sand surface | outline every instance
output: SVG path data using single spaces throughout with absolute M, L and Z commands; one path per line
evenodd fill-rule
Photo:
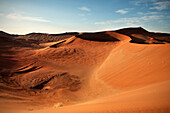
M 0 32 L 0 109 L 2 113 L 166 113 L 170 112 L 170 75 L 169 77 L 170 69 L 170 43 L 169 45 L 170 38 L 169 34 L 149 32 L 142 28 L 127 28 L 114 31 L 108 31 L 93 33 L 73 33 L 56 35 L 54 34 L 43 34 L 39 33 L 23 35 L 12 35 L 4 32 Z

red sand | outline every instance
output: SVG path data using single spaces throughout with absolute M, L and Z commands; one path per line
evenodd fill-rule
M 0 73 L 1 77 L 0 86 L 0 110 L 4 113 L 8 112 L 11 113 L 49 113 L 114 113 L 140 112 L 145 113 L 156 112 L 158 113 L 163 112 L 168 113 L 170 109 L 170 92 L 169 88 L 170 84 L 170 75 L 169 77 L 170 69 L 170 52 L 169 54 L 170 47 L 169 43 L 170 35 L 157 33 L 151 33 L 141 28 L 129 28 L 120 30 L 92 33 L 80 33 L 80 34 L 63 40 L 55 38 L 59 42 L 48 42 L 48 38 L 44 38 L 47 43 L 41 42 L 39 37 L 45 37 L 46 35 L 36 34 L 35 42 L 29 41 L 30 35 L 23 36 L 28 41 L 21 41 L 18 37 L 22 38 L 22 36 L 15 36 L 13 35 L 1 33 L 0 42 Z

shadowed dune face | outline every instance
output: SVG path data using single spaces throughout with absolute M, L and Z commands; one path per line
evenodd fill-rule
M 159 33 L 155 33 L 149 32 L 146 30 L 140 27 L 138 28 L 128 28 L 117 30 L 115 32 L 123 34 L 130 36 L 132 40 L 130 41 L 133 43 L 147 44 L 151 44 L 153 43 L 157 44 L 161 44 L 165 42 L 168 42 L 169 44 L 170 40 L 170 34 L 162 33 L 163 34 Z
M 101 32 L 97 33 L 86 33 L 78 35 L 77 36 L 77 37 L 85 40 L 96 41 L 107 42 L 120 41 L 120 40 L 116 38 L 111 36 L 108 34 L 104 32 Z
M 142 110 L 151 110 L 156 107 L 155 111 L 158 111 L 168 109 L 166 99 L 169 100 L 168 93 L 169 95 L 168 87 L 170 78 L 169 75 L 170 56 L 169 52 L 170 46 L 168 43 L 169 35 L 167 34 L 150 33 L 142 28 L 128 28 L 115 31 L 110 31 L 94 33 L 66 34 L 54 35 L 35 33 L 21 36 L 6 34 L 0 37 L 0 98 L 0 109 L 3 110 L 9 109 L 16 110 L 16 109 L 23 110 L 22 113 L 27 112 L 27 110 L 32 110 L 28 112 L 46 113 L 49 109 L 53 113 L 61 112 L 62 113 L 81 113 L 85 111 L 87 113 L 93 112 L 97 113 L 110 111 L 113 112 L 129 112 L 133 111 L 140 112 L 138 111 L 145 112 Z M 46 106 L 47 107 L 53 107 L 43 110 L 37 111 L 37 109 L 41 109 Z M 20 39 L 24 38 L 23 44 Z M 36 42 L 31 42 L 30 39 L 32 39 Z M 9 105 L 3 105 L 4 102 Z M 136 104 L 136 108 L 132 106 Z M 56 42 L 50 42 L 52 41 L 58 41 Z
M 15 67 L 15 65 L 17 61 L 14 57 L 13 55 L 17 54 L 16 53 L 16 51 L 13 51 L 12 48 L 19 46 L 20 46 L 20 43 L 13 41 L 14 40 L 10 38 L 12 37 L 5 37 L 10 35 L 5 34 L 4 36 L 4 33 L 1 37 L 0 35 L 0 63 L 1 61 L 0 66 L 0 70 L 8 70 L 12 68 L 14 65 Z

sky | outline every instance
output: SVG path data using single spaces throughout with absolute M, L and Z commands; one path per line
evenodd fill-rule
M 155 32 L 159 32 L 170 33 L 170 0 L 0 0 L 0 30 L 10 33 L 17 34 L 25 34 L 33 32 L 51 33 L 74 32 L 92 32 L 108 30 L 114 30 L 122 28 L 131 27 L 142 27 L 150 31 Z

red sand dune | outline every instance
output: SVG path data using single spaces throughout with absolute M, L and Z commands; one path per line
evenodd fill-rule
M 147 31 L 142 28 L 127 28 L 122 30 L 93 33 L 81 33 L 77 35 L 73 35 L 69 38 L 63 34 L 64 38 L 60 37 L 54 37 L 54 40 L 61 40 L 56 42 L 50 42 L 53 38 L 49 40 L 49 34 L 36 34 L 35 38 L 28 35 L 21 36 L 17 35 L 3 34 L 0 38 L 0 56 L 1 60 L 0 69 L 0 108 L 3 113 L 9 112 L 10 113 L 25 113 L 88 113 L 115 113 L 140 112 L 145 113 L 156 112 L 158 113 L 163 112 L 167 113 L 170 112 L 170 92 L 169 88 L 170 82 L 170 68 L 170 55 L 169 51 L 170 47 L 169 43 L 170 35 L 161 33 L 152 33 Z M 19 37 L 27 40 L 25 41 L 18 40 Z M 34 38 L 34 42 L 28 41 L 28 40 Z

